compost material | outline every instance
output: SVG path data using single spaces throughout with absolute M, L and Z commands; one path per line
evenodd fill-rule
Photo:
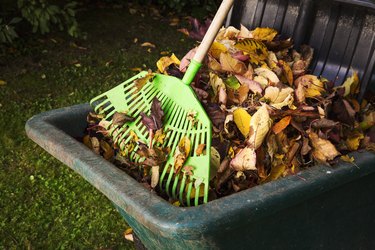
M 276 30 L 269 28 L 257 28 L 251 31 L 242 25 L 239 30 L 233 27 L 222 28 L 211 48 L 201 71 L 196 76 L 192 85 L 195 92 L 212 121 L 212 132 L 210 196 L 211 200 L 289 175 L 297 174 L 302 169 L 318 164 L 333 164 L 340 160 L 352 163 L 356 168 L 355 159 L 348 152 L 360 150 L 374 150 L 374 129 L 375 115 L 373 103 L 373 95 L 369 94 L 362 101 L 357 98 L 360 87 L 360 80 L 357 72 L 351 70 L 351 76 L 346 79 L 326 79 L 309 73 L 309 67 L 313 59 L 313 48 L 303 44 L 299 49 L 293 48 L 293 41 L 289 38 L 283 38 Z M 111 138 L 108 133 L 112 126 L 120 126 L 135 119 L 124 112 L 115 112 L 111 121 L 105 120 L 102 114 L 90 113 L 87 118 L 88 126 L 83 142 L 95 152 L 116 165 L 150 189 L 155 191 L 175 205 L 181 205 L 179 201 L 169 198 L 158 190 L 159 175 L 171 149 L 164 146 L 167 139 L 163 124 L 164 114 L 160 101 L 154 98 L 149 114 L 141 113 L 143 123 L 152 135 L 149 142 L 140 140 L 135 133 L 130 133 L 131 139 L 122 150 Z M 159 73 L 175 76 L 181 78 L 197 49 L 193 48 L 181 61 L 174 55 L 162 57 L 157 63 Z M 191 138 L 184 136 L 178 144 L 174 156 L 174 172 L 192 175 L 198 166 L 189 166 L 184 164 L 191 153 Z M 136 80 L 138 89 L 152 79 L 154 73 L 150 72 L 144 78 Z M 193 109 L 185 118 L 191 121 L 192 126 L 196 126 L 196 114 Z M 142 159 L 137 162 L 131 162 L 129 156 L 134 150 Z M 205 154 L 206 145 L 201 144 L 196 151 L 196 155 Z M 334 86 L 333 80 L 343 82 L 338 86 Z M 202 182 L 195 180 L 194 187 L 199 186 Z

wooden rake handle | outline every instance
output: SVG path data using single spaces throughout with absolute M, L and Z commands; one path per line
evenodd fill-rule
M 202 63 L 215 38 L 223 23 L 225 19 L 233 4 L 234 0 L 223 0 L 212 22 L 196 52 L 196 53 L 193 59 L 198 62 Z

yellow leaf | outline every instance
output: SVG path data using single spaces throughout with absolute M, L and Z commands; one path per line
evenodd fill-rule
M 266 46 L 260 41 L 255 40 L 255 39 L 248 38 L 240 41 L 235 44 L 234 47 L 248 54 L 249 54 L 251 63 L 258 64 L 262 61 L 266 60 L 268 55 L 268 51 Z
M 322 95 L 320 94 L 325 91 L 323 82 L 318 79 L 317 76 L 311 75 L 306 74 L 306 75 L 301 76 L 295 80 L 294 84 L 297 86 L 296 91 L 296 96 L 298 101 L 300 102 L 304 102 L 306 97 L 307 98 L 311 98 Z
M 286 81 L 289 85 L 293 85 L 293 73 L 289 65 L 289 64 L 282 60 L 280 60 L 278 61 L 279 65 L 281 65 L 283 71 L 283 75 L 286 80 Z
M 7 82 L 3 80 L 0 80 L 0 86 L 3 86 L 7 84 Z
M 234 122 L 238 128 L 245 138 L 248 136 L 250 129 L 250 124 L 251 116 L 246 110 L 242 108 L 237 108 L 233 113 L 233 118 Z
M 277 34 L 278 33 L 275 29 L 269 28 L 261 28 L 259 27 L 257 28 L 251 32 L 253 36 L 254 39 L 265 41 L 272 41 Z
M 259 68 L 254 69 L 255 74 L 258 74 L 256 75 L 261 76 L 267 79 L 271 82 L 276 83 L 280 82 L 280 81 L 276 74 L 271 70 L 263 67 L 259 67 Z
M 360 146 L 360 142 L 364 137 L 364 136 L 361 132 L 357 131 L 353 131 L 355 132 L 350 133 L 348 137 L 345 142 L 349 150 L 353 151 L 358 150 L 359 144 Z
M 222 44 L 218 42 L 214 41 L 210 49 L 210 52 L 213 57 L 217 59 L 221 58 L 220 57 L 220 54 L 223 53 L 227 52 L 227 48 Z
M 150 72 L 148 74 L 143 77 L 139 78 L 135 80 L 134 79 L 134 84 L 138 91 L 142 89 L 142 88 L 145 84 L 153 79 L 154 75 L 154 73 Z
M 273 166 L 271 167 L 271 171 L 269 175 L 264 181 L 265 182 L 267 182 L 275 180 L 281 177 L 286 169 L 286 165 L 282 164 L 278 164 L 280 165 Z
M 359 80 L 358 75 L 356 71 L 353 71 L 353 72 L 352 76 L 347 78 L 346 80 L 342 85 L 345 89 L 344 97 L 345 97 L 350 94 L 355 94 L 359 92 Z
M 290 123 L 292 117 L 290 116 L 286 116 L 284 117 L 272 127 L 272 131 L 276 134 L 277 134 L 284 130 Z
M 267 108 L 267 106 L 263 104 L 254 114 L 251 118 L 250 123 L 250 127 L 249 138 L 247 142 L 250 145 L 256 150 L 262 143 L 270 128 L 272 124 L 272 120 L 270 118 Z
M 314 158 L 319 161 L 325 163 L 330 160 L 333 160 L 336 156 L 340 155 L 340 154 L 332 143 L 328 140 L 319 137 L 316 133 L 312 132 L 308 132 L 308 135 L 310 139 L 311 143 L 313 147 L 313 151 L 312 153 Z
M 221 72 L 223 71 L 220 64 L 217 60 L 213 58 L 209 58 L 208 66 L 212 71 L 216 71 Z
M 340 155 L 340 159 L 346 162 L 353 163 L 355 160 L 353 156 L 351 157 L 348 155 L 342 155 L 341 157 Z
M 180 60 L 174 55 L 176 54 L 172 54 L 170 57 L 166 56 L 165 57 L 161 57 L 157 62 L 157 67 L 161 73 L 164 73 L 167 67 L 168 67 L 172 64 L 180 65 Z
M 221 53 L 220 56 L 220 62 L 221 66 L 224 71 L 233 72 L 233 73 L 242 75 L 243 74 L 247 71 L 247 69 L 246 65 L 242 62 L 234 58 L 228 53 Z

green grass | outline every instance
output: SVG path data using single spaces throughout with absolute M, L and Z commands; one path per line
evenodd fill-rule
M 73 171 L 52 157 L 26 137 L 24 125 L 31 116 L 48 110 L 86 102 L 98 94 L 113 87 L 136 73 L 129 69 L 136 67 L 156 69 L 155 64 L 162 50 L 174 52 L 181 58 L 192 46 L 192 42 L 168 25 L 168 20 L 155 20 L 147 12 L 147 8 L 143 9 L 143 14 L 130 15 L 127 8 L 119 9 L 85 9 L 78 14 L 82 29 L 87 32 L 87 40 L 75 42 L 86 49 L 80 49 L 73 45 L 73 39 L 59 33 L 40 38 L 34 36 L 28 37 L 23 49 L 9 51 L 0 58 L 0 80 L 6 80 L 6 85 L 0 87 L 0 249 L 100 249 L 104 248 L 121 249 L 133 249 L 133 244 L 124 240 L 123 233 L 128 226 L 112 206 L 108 199 Z M 155 43 L 156 47 L 149 53 L 146 48 L 139 46 L 144 42 Z M 134 38 L 138 38 L 138 43 L 134 43 Z

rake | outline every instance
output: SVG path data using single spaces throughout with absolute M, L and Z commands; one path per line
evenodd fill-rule
M 159 187 L 166 192 L 168 196 L 179 200 L 181 204 L 191 205 L 191 200 L 194 200 L 194 205 L 207 202 L 208 198 L 210 175 L 211 131 L 211 121 L 195 94 L 190 85 L 200 68 L 203 60 L 207 53 L 232 5 L 234 0 L 224 0 L 220 6 L 205 36 L 189 66 L 182 80 L 175 77 L 157 74 L 140 89 L 136 86 L 136 80 L 146 76 L 148 72 L 142 72 L 108 91 L 92 99 L 89 104 L 94 108 L 95 112 L 103 114 L 111 127 L 109 132 L 114 142 L 118 144 L 122 150 L 132 140 L 131 130 L 142 140 L 148 142 L 150 135 L 148 129 L 142 124 L 140 113 L 150 114 L 152 102 L 155 97 L 160 101 L 165 115 L 163 127 L 166 132 L 166 138 L 163 146 L 171 148 L 159 180 Z M 174 170 L 174 154 L 179 142 L 184 137 L 190 138 L 191 146 L 190 153 L 184 165 L 193 167 L 192 174 L 188 174 L 183 170 L 176 174 Z M 115 112 L 123 112 L 136 119 L 121 126 L 111 124 L 112 118 Z M 131 162 L 139 162 L 143 160 L 136 152 L 138 145 L 129 156 Z M 205 154 L 197 154 L 197 149 L 199 144 L 206 144 Z M 196 123 L 187 118 L 190 112 L 196 113 L 195 119 Z

